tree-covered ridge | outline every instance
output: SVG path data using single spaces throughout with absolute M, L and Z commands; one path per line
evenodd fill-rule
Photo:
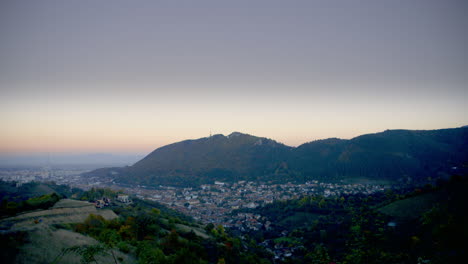
M 330 181 L 354 178 L 361 178 L 377 180 L 386 180 L 402 183 L 418 183 L 426 181 L 426 175 L 444 175 L 452 173 L 452 168 L 460 166 L 468 161 L 468 126 L 459 128 L 421 131 L 417 130 L 388 130 L 380 133 L 364 135 L 349 140 L 335 139 L 320 140 L 307 143 L 295 148 L 286 146 L 269 139 L 238 133 L 234 133 L 228 136 L 216 135 L 206 138 L 184 141 L 158 148 L 133 166 L 121 168 L 98 169 L 85 175 L 89 177 L 111 178 L 122 184 L 137 184 L 149 186 L 167 185 L 174 186 L 197 186 L 201 184 L 214 182 L 215 180 L 233 182 L 242 180 L 287 182 L 291 181 L 304 182 L 310 180 L 321 180 Z
M 409 192 L 400 192 L 388 191 L 371 195 L 355 195 L 332 198 L 333 199 L 318 196 L 310 196 L 295 200 L 277 202 L 248 212 L 261 215 L 263 221 L 269 227 L 258 230 L 238 231 L 238 234 L 246 234 L 269 249 L 277 256 L 280 263 L 421 263 L 454 263 L 467 257 L 468 247 L 466 240 L 468 236 L 467 218 L 465 210 L 468 199 L 465 193 L 468 187 L 468 178 L 455 176 L 448 182 L 441 182 L 435 187 L 429 185 Z M 399 207 L 390 213 L 382 208 Z M 407 207 L 420 207 L 403 213 Z
M 73 193 L 83 192 L 81 190 L 62 185 L 57 185 L 53 183 L 45 183 L 31 182 L 23 184 L 18 184 L 15 182 L 6 182 L 0 180 L 0 218 L 11 216 L 27 211 L 39 209 L 47 209 L 51 207 L 62 198 L 70 195 Z
M 2 199 L 0 206 L 0 217 L 11 216 L 15 215 L 22 212 L 39 209 L 47 209 L 53 206 L 53 205 L 62 198 L 58 194 L 54 192 L 54 193 L 44 195 L 37 197 L 30 198 L 19 202 L 11 201 L 7 199 Z

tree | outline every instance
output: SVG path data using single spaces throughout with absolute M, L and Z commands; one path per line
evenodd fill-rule
M 179 239 L 179 236 L 175 229 L 172 229 L 170 233 L 166 236 L 163 243 L 162 243 L 164 250 L 165 253 L 167 254 L 171 254 L 175 253 L 176 250 L 181 247 L 181 243 Z
M 142 264 L 161 264 L 168 263 L 167 257 L 166 257 L 161 249 L 153 247 L 152 245 L 146 242 L 144 242 L 139 244 L 137 252 L 138 258 L 138 262 Z
M 319 203 L 318 206 L 319 208 L 323 208 L 324 207 L 326 203 L 325 199 L 322 198 Z
M 81 261 L 83 264 L 87 264 L 93 262 L 97 263 L 98 264 L 96 257 L 96 255 L 100 254 L 105 253 L 105 249 L 104 246 L 97 244 L 99 245 L 87 245 L 75 246 L 64 249 L 61 252 L 52 262 L 53 264 L 58 263 L 60 263 L 60 261 L 63 257 L 65 255 L 72 252 L 77 254 L 81 256 Z
M 115 230 L 107 229 L 100 234 L 99 239 L 101 241 L 105 244 L 108 250 L 110 250 L 110 251 L 115 263 L 117 264 L 117 261 L 114 253 L 113 250 L 121 240 L 121 238 Z
M 195 253 L 186 248 L 183 248 L 178 251 L 177 251 L 173 257 L 173 263 L 196 264 L 199 264 L 204 263 Z
M 210 223 L 205 226 L 205 230 L 209 233 L 211 233 L 211 232 L 214 228 L 214 224 L 212 223 Z
M 312 252 L 311 252 L 306 255 L 306 259 L 307 263 L 316 264 L 327 264 L 331 262 L 331 258 L 329 256 L 327 248 L 322 244 L 317 244 Z

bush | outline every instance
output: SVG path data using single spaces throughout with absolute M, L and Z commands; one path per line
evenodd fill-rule
M 23 205 L 23 206 L 25 210 L 42 209 L 47 209 L 51 207 L 57 202 L 61 199 L 60 198 L 56 193 L 51 193 L 53 194 L 43 195 L 39 197 L 31 198 L 25 201 Z
M 117 244 L 117 248 L 122 252 L 125 253 L 129 253 L 131 250 L 131 246 L 127 243 L 122 241 Z

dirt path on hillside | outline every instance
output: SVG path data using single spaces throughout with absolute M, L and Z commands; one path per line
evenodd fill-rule
M 34 229 L 36 225 L 40 224 L 47 225 L 71 223 L 79 223 L 84 221 L 90 214 L 101 215 L 107 220 L 111 220 L 118 217 L 112 210 L 106 210 L 96 209 L 92 203 L 67 199 L 62 199 L 51 208 L 47 210 L 43 210 L 25 213 L 17 216 L 4 219 L 0 222 L 0 227 L 5 227 L 1 229 L 7 229 L 8 226 L 10 230 L 24 231 Z
M 119 217 L 111 210 L 106 210 L 96 209 L 93 204 L 87 202 L 65 199 L 63 199 L 50 209 L 25 213 L 17 216 L 4 219 L 0 221 L 0 228 L 2 233 L 6 234 L 21 231 L 27 232 L 27 240 L 25 244 L 20 247 L 16 259 L 13 263 L 23 264 L 36 263 L 52 263 L 57 257 L 61 255 L 62 250 L 75 246 L 90 245 L 96 245 L 100 243 L 93 238 L 68 230 L 55 228 L 53 224 L 62 224 L 83 222 L 91 213 L 102 216 L 106 219 L 109 220 Z M 70 252 L 60 257 L 57 263 L 64 263 L 77 264 L 81 263 L 81 257 L 75 253 Z M 115 264 L 109 250 L 95 257 L 99 263 Z M 132 264 L 137 262 L 134 258 L 118 251 L 114 251 L 115 256 L 120 259 L 119 263 L 127 263 Z

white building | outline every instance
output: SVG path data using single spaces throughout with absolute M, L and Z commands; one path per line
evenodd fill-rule
M 123 203 L 129 203 L 130 201 L 128 195 L 118 195 L 117 200 Z

